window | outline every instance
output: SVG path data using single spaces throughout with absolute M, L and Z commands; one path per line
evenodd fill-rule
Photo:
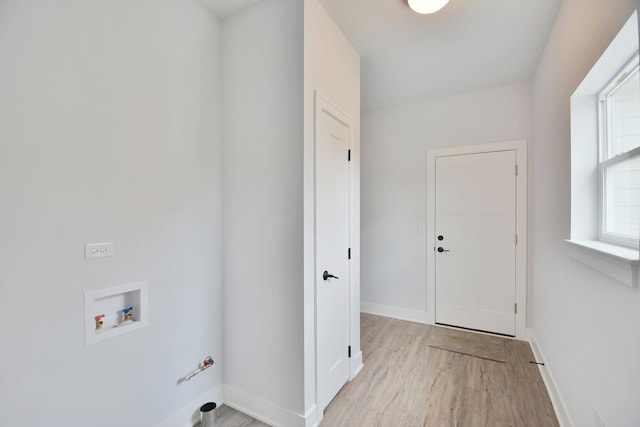
M 570 101 L 571 127 L 571 235 L 567 241 L 571 258 L 603 273 L 620 282 L 632 287 L 640 287 L 640 89 L 638 21 L 638 13 L 634 12 L 596 62 L 572 95 Z
M 612 78 L 598 96 L 599 130 L 599 189 L 600 213 L 599 217 L 600 229 L 599 238 L 603 241 L 633 247 L 638 247 L 640 232 L 640 76 L 638 64 L 638 53 L 636 52 L 623 68 Z

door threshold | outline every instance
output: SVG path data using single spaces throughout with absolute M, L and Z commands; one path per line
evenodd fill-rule
M 468 331 L 482 334 L 494 336 L 498 336 L 506 338 L 515 339 L 515 335 L 504 334 L 478 329 L 470 328 L 447 324 L 443 323 L 435 322 L 435 325 L 453 329 L 456 329 Z

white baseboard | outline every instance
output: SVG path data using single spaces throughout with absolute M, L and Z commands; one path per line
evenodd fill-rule
M 223 386 L 220 385 L 202 395 L 181 408 L 168 418 L 155 427 L 193 427 L 196 423 L 200 421 L 200 407 L 204 404 L 211 401 L 216 402 L 219 407 L 223 401 Z
M 305 416 L 305 427 L 317 427 L 319 423 L 318 419 L 317 418 L 318 416 L 317 411 L 317 407 L 315 404 L 307 413 Z
M 360 372 L 364 366 L 363 363 L 363 356 L 361 351 L 360 351 L 353 357 L 352 357 L 350 365 L 350 376 L 349 381 L 353 380 Z
M 200 415 L 199 408 L 205 403 L 213 401 L 220 406 L 224 404 L 265 423 L 275 427 L 317 427 L 319 420 L 315 404 L 304 416 L 278 406 L 268 401 L 252 395 L 232 386 L 226 385 L 220 385 L 199 397 L 183 407 L 155 427 L 193 427 L 199 420 Z M 354 379 L 360 372 L 364 366 L 362 352 L 360 351 L 351 359 L 350 368 L 350 380 Z
M 538 343 L 533 330 L 529 328 L 527 331 L 527 336 L 536 360 L 537 361 L 545 363 L 545 366 L 538 366 L 542 377 L 548 392 L 559 423 L 561 427 L 573 427 L 573 423 L 552 373 L 545 360 L 544 355 Z
M 224 403 L 231 407 L 256 419 L 275 427 L 307 427 L 306 415 L 297 414 L 263 399 L 249 394 L 242 390 L 225 384 L 224 389 Z M 310 416 L 314 421 L 311 426 L 315 425 L 315 411 L 310 411 Z
M 424 324 L 429 324 L 427 317 L 427 312 L 425 311 L 416 310 L 398 307 L 383 305 L 366 302 L 361 302 L 360 306 L 361 308 L 361 312 L 377 315 Z

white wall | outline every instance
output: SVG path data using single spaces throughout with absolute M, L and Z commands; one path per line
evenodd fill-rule
M 351 302 L 350 313 L 350 344 L 352 348 L 352 376 L 362 363 L 360 348 L 360 197 L 360 143 L 359 139 L 360 119 L 360 56 L 322 6 L 317 0 L 305 0 L 304 21 L 304 218 L 304 272 L 305 374 L 305 413 L 313 412 L 315 403 L 315 263 L 314 255 L 315 243 L 314 229 L 315 215 L 314 192 L 315 188 L 314 135 L 314 100 L 316 91 L 353 120 L 355 134 L 352 142 L 351 223 L 351 239 L 352 259 L 350 265 Z
M 633 0 L 564 0 L 544 54 L 538 67 L 533 83 L 535 141 L 533 145 L 531 158 L 533 169 L 531 215 L 532 234 L 530 259 L 531 279 L 529 286 L 531 327 L 546 358 L 546 367 L 553 375 L 575 426 L 594 426 L 594 408 L 598 409 L 607 426 L 634 427 L 640 425 L 640 407 L 637 403 L 640 385 L 640 291 L 628 287 L 568 258 L 564 239 L 570 236 L 570 137 L 569 98 L 580 82 L 640 2 Z
M 427 149 L 503 141 L 531 139 L 531 88 L 527 83 L 475 92 L 453 97 L 425 101 L 421 103 L 363 112 L 362 125 L 362 283 L 361 289 L 363 309 L 422 321 L 426 320 L 426 234 L 418 232 L 418 222 L 426 223 L 426 179 Z
M 263 420 L 282 425 L 312 425 L 316 422 L 315 397 L 314 184 L 314 137 L 313 132 L 314 90 L 318 90 L 353 118 L 357 129 L 359 125 L 359 56 L 317 0 L 265 0 L 224 21 L 223 76 L 225 107 L 224 185 L 225 245 L 225 402 Z M 355 294 L 354 300 L 354 350 L 359 352 L 359 295 Z M 353 282 L 358 285 L 359 267 L 354 259 Z M 358 235 L 358 224 L 354 224 L 354 235 Z M 358 137 L 353 148 L 358 152 Z
M 153 426 L 222 383 L 221 216 L 221 169 L 220 34 L 218 21 L 195 2 L 182 0 L 60 0 L 8 0 L 0 2 L 0 363 L 0 425 L 18 427 L 44 423 L 48 426 Z M 85 348 L 84 341 L 83 292 L 145 279 L 149 281 L 150 323 L 147 327 Z M 84 262 L 83 243 L 114 241 L 115 257 Z M 218 362 L 211 370 L 188 383 L 177 385 L 177 380 L 192 369 L 210 353 Z
M 255 414 L 264 402 L 270 410 L 255 415 L 292 413 L 294 419 L 304 413 L 303 374 L 303 114 L 303 3 L 296 0 L 265 0 L 225 20 L 223 24 L 224 144 L 224 199 L 225 319 L 225 401 Z

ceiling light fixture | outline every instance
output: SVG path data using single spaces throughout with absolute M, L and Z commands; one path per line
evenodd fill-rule
M 415 12 L 421 14 L 430 14 L 438 11 L 444 7 L 450 0 L 407 0 L 410 8 Z

